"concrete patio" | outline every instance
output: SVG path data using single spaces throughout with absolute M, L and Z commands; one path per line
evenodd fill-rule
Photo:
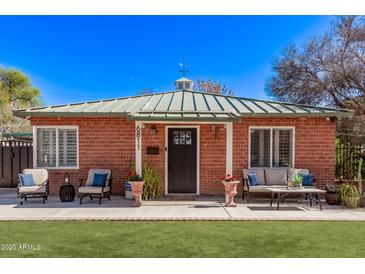
M 300 203 L 295 201 L 287 202 L 281 205 L 280 211 L 276 211 L 276 207 L 269 208 L 269 200 L 261 200 L 249 204 L 237 198 L 237 207 L 233 208 L 224 207 L 224 201 L 223 197 L 206 197 L 200 196 L 191 201 L 165 199 L 158 201 L 146 201 L 143 207 L 139 208 L 135 208 L 131 207 L 132 201 L 123 198 L 119 196 L 112 196 L 111 202 L 104 198 L 102 205 L 99 207 L 97 200 L 91 201 L 87 198 L 81 206 L 76 198 L 74 202 L 66 203 L 60 202 L 58 197 L 54 196 L 49 198 L 46 204 L 42 204 L 41 199 L 30 199 L 25 204 L 20 205 L 14 189 L 8 190 L 4 189 L 0 189 L 0 220 L 119 220 L 302 220 L 307 221 L 311 220 L 332 221 L 365 221 L 365 209 L 345 209 L 339 206 L 327 206 L 324 201 L 323 211 L 320 211 L 318 205 L 314 204 L 312 208 L 306 203 Z

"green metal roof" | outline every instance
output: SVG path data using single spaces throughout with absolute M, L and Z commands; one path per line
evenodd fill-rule
M 123 116 L 133 120 L 169 120 L 192 121 L 196 120 L 205 121 L 212 121 L 216 120 L 225 121 L 229 121 L 239 119 L 242 117 L 300 117 L 307 116 L 318 117 L 316 116 L 329 117 L 351 116 L 354 112 L 350 110 L 311 106 L 307 105 L 243 98 L 238 97 L 204 93 L 196 91 L 177 90 L 176 91 L 121 98 L 53 106 L 14 110 L 13 112 L 15 116 L 21 117 L 58 116 L 56 117 L 89 116 Z

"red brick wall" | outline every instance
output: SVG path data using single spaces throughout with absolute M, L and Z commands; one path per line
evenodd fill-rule
M 335 150 L 336 128 L 335 122 L 329 121 L 325 118 L 243 118 L 240 123 L 234 123 L 233 144 L 233 173 L 240 176 L 242 181 L 242 167 L 248 168 L 248 126 L 295 126 L 295 168 L 305 168 L 315 175 L 320 186 L 325 186 L 326 182 L 332 182 L 335 178 Z
M 200 191 L 201 194 L 218 194 L 222 195 L 224 192 L 224 188 L 221 182 L 220 178 L 225 175 L 226 171 L 226 130 L 223 125 L 215 125 L 219 130 L 214 130 L 211 125 L 201 125 L 200 128 Z
M 72 182 L 78 182 L 78 178 L 86 178 L 89 168 L 111 168 L 113 173 L 113 193 L 122 193 L 122 185 L 127 176 L 129 163 L 135 159 L 134 122 L 119 118 L 85 118 L 32 118 L 32 125 L 79 125 L 79 156 L 80 170 L 50 170 L 51 193 L 56 194 L 66 171 L 70 173 Z M 238 122 L 233 124 L 233 174 L 237 176 L 242 180 L 242 168 L 248 168 L 248 126 L 295 126 L 295 167 L 308 169 L 315 174 L 320 184 L 323 185 L 328 181 L 334 180 L 335 157 L 335 140 L 336 130 L 335 123 L 322 118 L 245 118 Z M 200 194 L 223 194 L 223 187 L 220 182 L 220 177 L 225 174 L 226 164 L 226 130 L 223 125 L 216 125 L 220 129 L 215 131 L 212 127 L 212 125 L 200 125 Z M 142 161 L 150 163 L 156 167 L 164 179 L 165 155 L 165 125 L 156 124 L 157 134 L 152 136 L 150 130 L 151 124 L 146 124 L 142 131 Z M 159 155 L 147 155 L 147 146 L 159 146 Z
M 51 194 L 58 194 L 59 187 L 63 180 L 65 172 L 69 172 L 72 182 L 77 189 L 80 178 L 86 178 L 89 168 L 108 168 L 112 169 L 112 189 L 113 193 L 121 193 L 123 188 L 122 186 L 127 176 L 129 164 L 132 159 L 133 163 L 135 159 L 134 123 L 125 119 L 117 118 L 85 118 L 31 118 L 32 125 L 37 125 L 52 126 L 61 125 L 66 126 L 71 125 L 75 125 L 79 126 L 79 170 L 65 169 L 49 169 L 50 189 Z

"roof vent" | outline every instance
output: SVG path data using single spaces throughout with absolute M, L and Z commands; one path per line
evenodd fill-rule
M 192 90 L 193 88 L 193 81 L 187 78 L 183 77 L 175 81 L 175 86 L 176 90 Z

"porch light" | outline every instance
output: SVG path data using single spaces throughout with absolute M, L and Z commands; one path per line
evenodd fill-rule
M 151 135 L 154 136 L 157 134 L 157 127 L 154 125 L 152 125 L 150 129 Z

